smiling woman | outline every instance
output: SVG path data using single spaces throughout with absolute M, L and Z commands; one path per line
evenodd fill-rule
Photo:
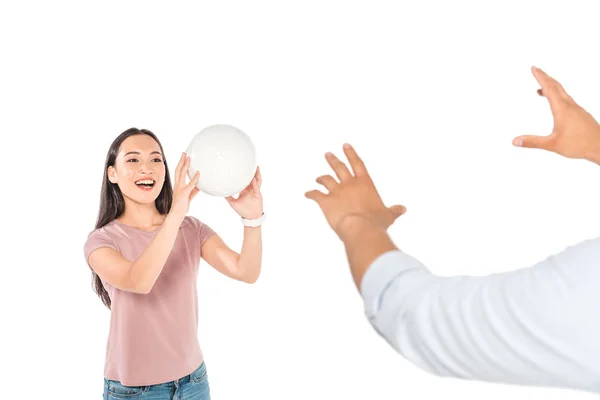
M 113 220 L 126 217 L 124 214 L 126 203 L 138 204 L 147 204 L 152 202 L 148 197 L 154 200 L 154 206 L 158 214 L 166 215 L 170 209 L 173 198 L 173 193 L 167 164 L 164 158 L 162 145 L 154 133 L 144 129 L 130 128 L 117 137 L 111 145 L 106 158 L 101 193 L 100 210 L 96 224 L 96 228 L 100 228 Z M 135 186 L 143 178 L 149 179 L 155 184 L 146 192 L 153 192 L 143 198 Z M 101 295 L 103 302 L 110 308 L 110 300 L 107 296 Z M 100 281 L 96 280 L 97 284 L 96 289 L 102 292 L 103 288 Z M 159 194 L 155 192 L 160 189 Z
M 144 129 L 130 128 L 118 136 L 110 146 L 105 163 L 99 212 L 95 228 L 88 236 L 84 246 L 85 259 L 92 272 L 94 290 L 111 312 L 111 317 L 104 372 L 104 399 L 119 398 L 125 393 L 134 394 L 139 398 L 170 399 L 177 393 L 197 399 L 211 399 L 206 367 L 197 336 L 198 323 L 196 282 L 201 258 L 217 270 L 230 278 L 249 283 L 254 283 L 260 274 L 262 247 L 260 223 L 249 224 L 245 221 L 259 218 L 263 213 L 259 170 L 251 183 L 235 200 L 227 198 L 228 203 L 244 220 L 244 240 L 240 254 L 230 249 L 210 227 L 194 217 L 187 215 L 191 201 L 199 192 L 197 186 L 199 172 L 186 184 L 190 160 L 183 153 L 176 170 L 172 187 L 167 163 L 161 143 L 152 132 Z

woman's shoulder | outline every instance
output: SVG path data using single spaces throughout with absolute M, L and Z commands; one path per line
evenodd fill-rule
M 182 223 L 182 227 L 191 227 L 195 229 L 199 229 L 202 227 L 203 223 L 201 220 L 196 217 L 190 215 L 186 215 Z
M 114 249 L 119 249 L 116 238 L 112 230 L 113 223 L 109 223 L 101 227 L 91 230 L 88 234 L 84 244 L 84 251 L 87 258 L 92 251 L 100 247 L 110 247 Z
M 88 232 L 87 238 L 89 239 L 95 237 L 110 237 L 114 234 L 115 228 L 114 229 L 116 220 L 113 220 L 102 226 L 97 228 L 95 228 Z
M 203 236 L 208 233 L 212 233 L 213 231 L 207 224 L 198 218 L 190 215 L 188 215 L 184 217 L 184 221 L 181 227 L 188 226 L 194 230 L 196 234 L 199 234 Z

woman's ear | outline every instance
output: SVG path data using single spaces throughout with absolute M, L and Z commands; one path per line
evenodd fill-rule
M 114 167 L 113 166 L 109 166 L 107 170 L 108 179 L 109 179 L 111 183 L 116 184 L 117 182 L 116 175 L 116 171 Z

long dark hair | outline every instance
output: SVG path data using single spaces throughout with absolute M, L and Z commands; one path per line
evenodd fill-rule
M 124 140 L 131 136 L 144 134 L 153 138 L 158 144 L 162 153 L 165 170 L 165 178 L 163 186 L 155 202 L 156 207 L 160 214 L 166 215 L 170 210 L 173 198 L 173 191 L 166 159 L 161 143 L 154 133 L 145 129 L 139 129 L 134 127 L 128 129 L 120 134 L 112 143 L 107 154 L 104 168 L 99 211 L 95 227 L 97 229 L 103 227 L 113 220 L 121 216 L 125 209 L 125 203 L 124 198 L 117 184 L 113 184 L 108 178 L 108 168 L 115 165 L 117 155 Z M 92 278 L 94 290 L 108 309 L 111 309 L 111 301 L 107 291 L 103 286 L 101 278 L 92 270 Z

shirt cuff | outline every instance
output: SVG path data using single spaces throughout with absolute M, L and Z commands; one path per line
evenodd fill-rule
M 399 275 L 408 270 L 424 267 L 418 260 L 411 256 L 398 250 L 392 250 L 382 254 L 376 258 L 366 271 L 361 282 L 361 294 L 363 298 L 365 306 L 365 313 L 368 318 L 373 318 L 379 310 L 382 296 L 385 291 Z

